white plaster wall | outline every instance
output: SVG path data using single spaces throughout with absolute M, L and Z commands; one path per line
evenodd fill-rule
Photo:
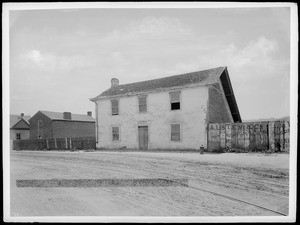
M 206 148 L 207 141 L 206 118 L 208 95 L 208 91 L 206 86 L 201 86 L 181 90 L 181 110 L 170 110 L 170 104 L 169 91 L 157 93 L 151 93 L 147 94 L 147 113 L 139 113 L 138 108 L 138 96 L 131 96 L 121 97 L 119 100 L 119 115 L 111 116 L 111 104 L 110 99 L 106 99 L 98 100 L 98 123 L 99 128 L 98 133 L 98 142 L 97 147 L 104 147 L 109 149 L 118 148 L 125 146 L 131 149 L 138 149 L 138 125 L 148 125 L 149 139 L 148 149 L 198 149 L 202 145 Z M 171 123 L 181 123 L 181 141 L 177 142 L 171 141 Z M 112 142 L 112 126 L 120 126 L 120 142 Z

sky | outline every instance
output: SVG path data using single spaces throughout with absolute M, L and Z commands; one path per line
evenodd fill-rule
M 95 112 L 95 105 L 89 99 L 98 95 L 110 87 L 110 80 L 114 77 L 119 79 L 120 84 L 124 84 L 191 72 L 223 66 L 227 67 L 241 116 L 243 120 L 267 118 L 277 118 L 289 115 L 290 103 L 290 9 L 286 7 L 251 8 L 116 8 L 29 10 L 10 10 L 9 15 L 9 91 L 10 114 L 24 113 L 32 116 L 39 110 L 44 110 L 85 114 L 89 111 Z

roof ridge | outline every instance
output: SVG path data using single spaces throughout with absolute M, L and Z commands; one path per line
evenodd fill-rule
M 66 112 L 68 111 L 61 112 L 54 111 L 42 110 L 37 110 L 40 112 L 46 112 L 57 113 L 61 113 L 64 114 L 62 113 Z M 84 115 L 89 116 L 86 114 L 72 113 L 73 112 L 70 113 L 73 115 Z
M 164 77 L 158 78 L 147 80 L 140 81 L 136 82 L 128 83 L 118 85 L 118 87 L 123 86 L 121 85 L 126 85 L 139 83 L 144 82 L 157 80 L 161 79 L 165 79 L 178 76 L 182 76 L 195 73 L 203 72 L 207 71 L 214 70 L 222 68 L 224 69 L 227 67 L 225 66 L 220 66 L 222 67 L 217 67 L 209 69 L 195 71 L 182 73 L 183 74 L 176 74 Z

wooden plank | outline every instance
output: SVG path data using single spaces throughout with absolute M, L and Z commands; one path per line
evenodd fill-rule
M 232 124 L 231 129 L 231 145 L 232 149 L 236 149 L 237 147 L 237 124 Z
M 262 122 L 260 126 L 261 134 L 261 149 L 264 150 L 268 150 L 269 143 L 268 138 L 268 122 Z
M 225 133 L 225 139 L 226 141 L 225 146 L 225 150 L 226 152 L 230 151 L 231 147 L 231 124 L 226 124 Z
M 220 149 L 220 125 L 216 123 L 212 123 L 208 125 L 208 151 L 219 151 Z
M 248 123 L 244 123 L 244 150 L 246 150 L 248 152 L 250 148 L 250 140 L 249 129 L 249 125 Z
M 220 124 L 220 148 L 221 150 L 225 150 L 226 146 L 226 138 L 225 140 L 226 136 L 226 124 Z
M 285 136 L 284 131 L 285 130 L 284 127 L 285 123 L 284 125 L 284 121 L 280 121 L 280 138 L 278 139 L 280 139 L 279 143 L 280 141 L 280 146 L 281 146 L 280 150 L 283 151 L 284 151 L 284 141 L 285 137 L 283 136 Z
M 268 124 L 268 133 L 269 145 L 269 149 L 273 151 L 275 151 L 275 122 L 273 121 L 269 121 Z
M 261 150 L 261 134 L 260 130 L 261 126 L 260 127 L 261 123 L 259 122 L 255 122 L 253 126 L 253 132 L 255 139 L 255 147 L 257 150 Z
M 289 151 L 290 147 L 290 121 L 284 121 L 284 135 L 285 133 L 284 142 L 284 147 L 285 151 Z
M 248 124 L 249 134 L 249 150 L 252 151 L 256 151 L 256 144 L 255 140 L 254 127 L 254 123 L 250 123 Z
M 281 123 L 280 121 L 275 121 L 274 124 L 274 140 L 275 150 L 277 151 L 281 151 L 282 146 L 281 145 L 280 137 Z
M 244 149 L 245 144 L 245 140 L 244 125 L 243 123 L 237 123 L 237 148 L 240 149 Z

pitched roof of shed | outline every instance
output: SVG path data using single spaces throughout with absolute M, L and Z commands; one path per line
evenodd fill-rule
M 22 118 L 29 126 L 29 122 L 30 116 L 25 116 L 21 117 L 20 115 L 10 115 L 10 128 L 13 128 Z
M 147 92 L 150 91 L 162 89 L 175 87 L 179 87 L 194 84 L 207 84 L 211 83 L 216 82 L 226 67 L 220 67 L 196 72 L 194 72 L 184 74 L 171 76 L 162 78 L 138 82 L 120 85 L 110 88 L 91 100 L 96 99 L 102 97 L 107 97 L 119 95 L 123 95 L 131 93 Z
M 95 122 L 95 119 L 93 117 L 83 114 L 73 114 L 72 112 L 71 117 L 71 121 L 78 121 L 91 122 Z M 70 121 L 68 119 L 64 119 L 63 117 L 63 113 L 59 112 L 47 111 L 39 111 L 48 117 L 53 120 L 66 120 Z

